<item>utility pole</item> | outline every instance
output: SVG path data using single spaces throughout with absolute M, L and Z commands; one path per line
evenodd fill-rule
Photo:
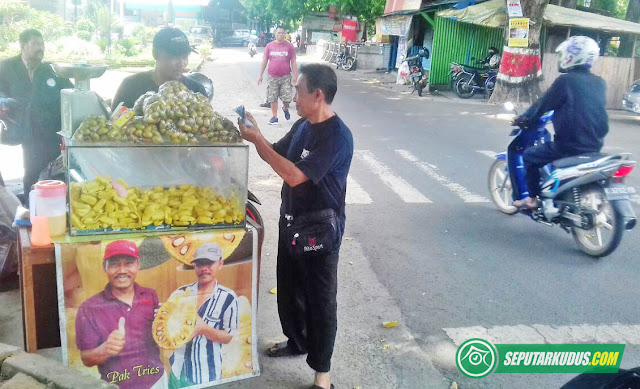
M 110 52 L 111 50 L 112 43 L 111 38 L 111 27 L 112 23 L 111 21 L 113 5 L 113 0 L 110 0 L 110 5 L 108 11 L 108 24 L 107 28 L 108 38 L 107 38 L 109 50 Z

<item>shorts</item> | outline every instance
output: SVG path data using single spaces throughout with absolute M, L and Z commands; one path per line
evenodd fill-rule
M 284 103 L 290 103 L 292 100 L 292 86 L 291 82 L 292 78 L 291 74 L 285 76 L 279 77 L 273 77 L 269 76 L 267 90 L 267 102 L 277 102 L 278 98 Z

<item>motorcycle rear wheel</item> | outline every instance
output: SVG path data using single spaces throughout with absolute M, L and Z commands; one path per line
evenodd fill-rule
M 508 215 L 516 214 L 518 210 L 513 204 L 512 186 L 509 174 L 506 169 L 506 160 L 496 159 L 491 166 L 488 175 L 488 186 L 490 197 L 492 201 L 500 211 Z
M 351 57 L 348 57 L 342 64 L 342 69 L 347 71 L 352 69 L 355 62 L 355 59 Z
M 476 90 L 467 84 L 471 80 L 471 76 L 467 74 L 462 74 L 458 76 L 455 82 L 453 90 L 456 95 L 461 98 L 466 99 L 470 98 L 476 94 Z
M 419 81 L 414 84 L 414 85 L 417 91 L 418 95 L 418 96 L 422 97 L 423 87 L 421 81 Z
M 573 237 L 580 250 L 589 255 L 595 257 L 602 257 L 610 255 L 618 246 L 621 241 L 624 231 L 623 219 L 616 210 L 611 202 L 606 199 L 606 196 L 602 188 L 598 186 L 592 186 L 582 190 L 580 196 L 580 203 L 581 207 L 596 212 L 593 228 L 587 230 L 574 226 L 571 227 Z

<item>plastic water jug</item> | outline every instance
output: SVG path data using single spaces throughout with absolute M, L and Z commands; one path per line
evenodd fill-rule
M 30 213 L 32 225 L 34 216 L 43 216 L 47 217 L 51 236 L 57 236 L 64 235 L 66 231 L 66 198 L 67 188 L 64 182 L 56 180 L 46 180 L 37 182 L 29 195 Z

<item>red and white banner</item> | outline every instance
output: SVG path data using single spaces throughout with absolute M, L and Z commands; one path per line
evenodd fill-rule
M 344 19 L 342 27 L 342 42 L 356 42 L 357 40 L 358 26 L 358 22 L 355 20 Z
M 539 50 L 535 49 L 522 48 L 504 47 L 503 55 L 497 79 L 513 84 L 520 83 L 532 79 L 538 78 L 542 76 L 542 68 Z

